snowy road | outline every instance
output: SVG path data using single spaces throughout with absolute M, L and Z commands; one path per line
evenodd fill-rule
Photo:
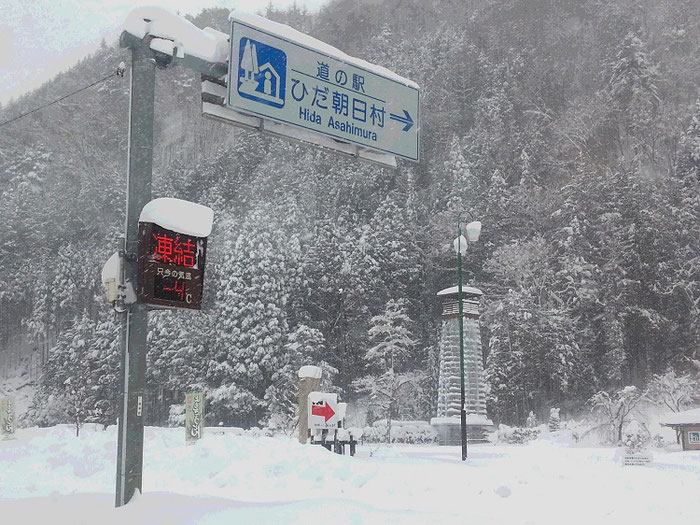
M 674 521 L 695 522 L 700 514 L 700 453 L 655 451 L 654 463 L 647 467 L 621 467 L 617 461 L 615 449 L 572 447 L 543 440 L 524 446 L 494 445 L 471 446 L 467 463 L 459 462 L 459 448 L 426 446 L 360 447 L 357 457 L 338 456 L 316 447 L 303 447 L 286 438 L 209 435 L 195 446 L 184 446 L 183 429 L 146 429 L 144 495 L 122 509 L 113 509 L 115 428 L 104 431 L 88 425 L 77 439 L 69 426 L 46 429 L 20 430 L 16 441 L 0 442 L 0 515 L 3 523 L 168 524 L 266 524 L 326 522 L 336 524 L 387 523 L 546 524 L 550 523 L 613 524 L 625 523 L 646 524 Z

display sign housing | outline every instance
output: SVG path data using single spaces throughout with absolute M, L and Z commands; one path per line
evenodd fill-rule
M 139 227 L 139 244 L 138 263 L 139 269 L 138 302 L 160 307 L 201 309 L 207 238 L 184 234 L 167 229 L 154 223 L 140 222 Z

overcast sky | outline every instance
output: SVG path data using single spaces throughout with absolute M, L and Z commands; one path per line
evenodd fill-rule
M 183 14 L 195 14 L 205 7 L 221 7 L 254 13 L 265 8 L 270 0 L 0 0 L 0 103 L 4 104 L 11 99 L 35 88 L 95 50 L 103 37 L 110 43 L 117 39 L 122 23 L 131 9 L 145 5 L 155 5 L 167 7 Z M 327 0 L 296 0 L 297 5 L 304 6 L 311 11 L 316 11 Z M 271 0 L 272 4 L 280 8 L 290 6 L 294 0 Z

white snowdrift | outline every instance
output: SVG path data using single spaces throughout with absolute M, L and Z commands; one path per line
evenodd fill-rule
M 460 462 L 460 447 L 412 446 L 376 447 L 360 446 L 357 458 L 335 455 L 319 447 L 299 445 L 293 438 L 271 438 L 207 432 L 204 439 L 192 446 L 184 445 L 184 429 L 146 428 L 145 438 L 144 494 L 122 509 L 113 509 L 116 445 L 115 427 L 103 432 L 99 426 L 86 425 L 77 439 L 73 428 L 67 425 L 46 429 L 19 429 L 17 441 L 0 441 L 0 515 L 3 523 L 120 524 L 276 524 L 326 522 L 337 524 L 433 523 L 592 524 L 695 522 L 700 511 L 697 489 L 700 484 L 700 453 L 654 451 L 654 463 L 646 467 L 622 467 L 616 460 L 616 449 L 568 447 L 540 440 L 526 445 L 470 445 L 468 461 Z

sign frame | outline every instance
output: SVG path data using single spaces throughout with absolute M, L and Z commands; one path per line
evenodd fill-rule
M 272 124 L 289 126 L 304 135 L 311 133 L 335 142 L 373 151 L 383 155 L 392 155 L 419 163 L 420 148 L 420 89 L 389 76 L 362 66 L 357 59 L 347 61 L 332 54 L 333 47 L 319 42 L 320 49 L 312 47 L 307 43 L 298 41 L 287 35 L 275 34 L 272 30 L 232 16 L 230 28 L 230 64 L 236 63 L 236 67 L 229 67 L 224 105 L 228 109 Z M 358 98 L 352 96 L 353 116 L 349 118 L 347 107 L 344 115 L 339 117 L 330 108 L 330 87 L 353 92 L 343 84 L 316 78 L 300 69 L 298 56 L 319 58 L 318 63 L 334 64 L 329 68 L 337 67 L 335 76 L 342 71 L 347 84 L 347 69 L 375 87 L 391 84 L 394 91 L 385 90 L 384 100 L 378 97 L 382 92 L 354 92 Z M 293 86 L 283 82 L 284 78 L 294 76 L 310 77 L 320 84 L 325 83 L 327 108 L 319 107 L 318 112 L 312 110 L 314 99 L 303 109 L 293 91 Z M 246 68 L 241 69 L 243 61 L 251 62 L 251 46 L 253 57 L 271 57 L 262 67 L 258 58 L 252 61 L 258 76 L 264 67 L 265 82 L 271 81 L 270 95 L 243 87 L 245 82 L 257 81 L 259 87 L 263 81 L 245 78 L 239 73 L 252 74 Z M 355 100 L 365 103 L 365 122 L 367 122 L 367 100 L 387 105 L 381 107 L 381 120 L 373 118 L 374 129 L 354 125 Z M 274 63 L 285 65 L 284 75 L 275 71 Z M 285 100 L 292 100 L 291 109 L 284 108 Z M 264 47 L 262 55 L 256 45 Z M 298 108 L 298 118 L 294 117 Z M 396 99 L 405 101 L 398 103 Z

